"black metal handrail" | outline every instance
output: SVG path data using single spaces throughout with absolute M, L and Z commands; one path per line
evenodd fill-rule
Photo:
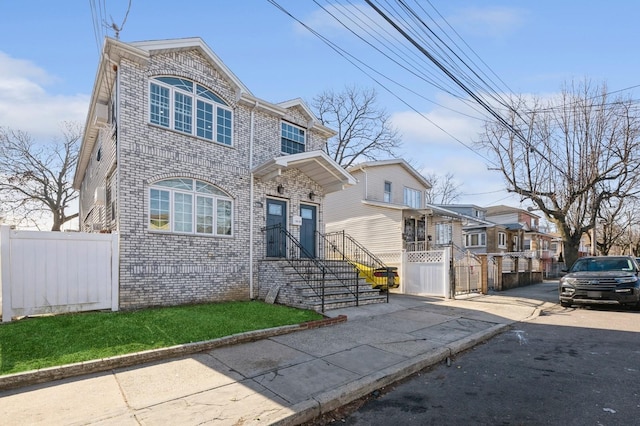
M 319 247 L 322 258 L 329 259 L 337 259 L 344 260 L 352 264 L 366 280 L 374 285 L 374 287 L 386 290 L 395 285 L 394 284 L 396 273 L 394 268 L 388 266 L 356 240 L 344 231 L 322 234 L 318 233 Z M 389 293 L 387 290 L 387 302 L 388 302 Z
M 322 313 L 325 309 L 326 289 L 327 278 L 344 287 L 355 297 L 356 306 L 359 306 L 359 277 L 357 272 L 342 274 L 332 268 L 321 258 L 312 255 L 289 231 L 278 224 L 261 228 L 266 234 L 267 248 L 267 257 L 284 258 L 303 280 L 308 287 L 320 298 Z

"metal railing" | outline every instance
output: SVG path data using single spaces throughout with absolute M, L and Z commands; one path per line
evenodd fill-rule
M 308 286 L 321 300 L 321 311 L 324 312 L 327 293 L 327 283 L 330 282 L 345 288 L 355 297 L 356 306 L 359 306 L 359 277 L 357 271 L 350 270 L 341 271 L 328 265 L 326 261 L 320 257 L 313 256 L 293 235 L 280 225 L 273 225 L 261 229 L 266 233 L 267 251 L 267 257 L 284 258 Z
M 320 256 L 326 259 L 333 259 L 346 261 L 353 265 L 364 278 L 376 288 L 387 290 L 391 287 L 395 287 L 396 268 L 387 267 L 381 260 L 353 238 L 343 231 L 324 234 L 317 233 L 319 244 Z M 386 291 L 388 303 L 389 292 Z

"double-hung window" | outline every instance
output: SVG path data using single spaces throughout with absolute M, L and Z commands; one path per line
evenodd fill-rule
M 294 154 L 305 152 L 306 141 L 305 130 L 286 122 L 281 122 L 281 153 Z
M 149 194 L 149 229 L 155 231 L 223 236 L 232 236 L 232 199 L 224 192 L 212 185 L 201 181 L 185 178 L 174 178 L 157 182 L 150 187 Z
M 422 193 L 417 190 L 405 187 L 404 190 L 404 204 L 410 207 L 415 209 L 419 209 L 424 207 L 422 201 Z
M 384 181 L 384 186 L 383 201 L 387 203 L 390 203 L 392 199 L 392 183 L 388 181 Z
M 150 80 L 149 118 L 151 123 L 157 125 L 226 145 L 232 145 L 232 112 L 228 105 L 217 95 L 203 86 L 186 79 L 175 77 L 157 77 Z
M 498 235 L 498 247 L 501 248 L 507 248 L 507 236 L 505 232 L 499 232 Z

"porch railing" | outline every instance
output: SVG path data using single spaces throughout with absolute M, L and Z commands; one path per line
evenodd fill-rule
M 357 271 L 339 271 L 338 268 L 332 268 L 323 258 L 314 256 L 289 232 L 279 224 L 262 228 L 266 235 L 267 247 L 267 256 L 272 257 L 284 258 L 302 279 L 307 286 L 318 296 L 321 302 L 321 311 L 324 312 L 326 297 L 329 295 L 327 291 L 327 282 L 347 289 L 348 293 L 355 297 L 356 306 L 359 306 L 360 281 Z
M 358 269 L 359 274 L 376 287 L 388 290 L 391 287 L 395 286 L 394 282 L 396 275 L 396 268 L 391 268 L 386 265 L 377 257 L 356 240 L 343 231 L 324 234 L 317 233 L 318 237 L 320 256 L 326 259 L 337 259 L 347 261 Z M 387 303 L 390 294 L 387 290 Z

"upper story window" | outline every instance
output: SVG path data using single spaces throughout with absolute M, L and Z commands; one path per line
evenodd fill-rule
M 486 232 L 477 232 L 475 233 L 465 234 L 465 247 L 479 247 L 486 246 Z
M 498 235 L 498 247 L 501 248 L 507 248 L 507 236 L 505 232 L 499 232 Z
M 385 180 L 384 184 L 384 188 L 383 201 L 387 203 L 390 203 L 392 198 L 391 196 L 392 186 L 391 182 Z
M 232 111 L 222 99 L 210 90 L 189 80 L 176 77 L 156 77 L 150 81 L 150 123 L 227 145 L 232 145 Z
M 285 122 L 281 122 L 281 152 L 289 154 L 295 154 L 305 152 L 306 138 L 304 129 Z
M 214 186 L 205 182 L 186 178 L 173 178 L 154 183 L 149 190 L 149 229 L 155 231 L 223 236 L 232 236 L 232 212 L 233 204 L 230 196 Z
M 422 193 L 417 190 L 404 187 L 404 204 L 409 206 L 409 207 L 418 209 L 423 208 L 422 197 Z

